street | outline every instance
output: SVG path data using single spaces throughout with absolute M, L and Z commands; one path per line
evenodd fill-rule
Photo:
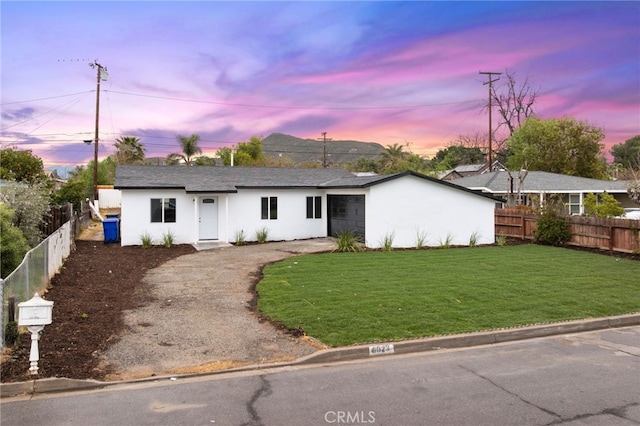
M 292 366 L 186 378 L 164 378 L 148 382 L 118 384 L 99 390 L 61 394 L 39 394 L 2 399 L 0 407 L 2 425 L 237 425 L 330 425 L 353 424 L 388 425 L 636 425 L 640 423 L 640 327 L 626 327 L 463 349 L 437 351 L 413 355 L 375 356 L 365 360 L 323 365 Z

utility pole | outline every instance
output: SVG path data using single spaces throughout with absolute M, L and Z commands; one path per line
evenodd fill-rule
M 489 172 L 492 172 L 492 118 L 492 83 L 499 80 L 499 78 L 492 80 L 492 75 L 501 75 L 501 72 L 484 72 L 480 71 L 479 74 L 488 75 L 488 81 L 483 83 L 483 85 L 488 85 L 489 91 L 488 89 L 489 97 L 488 103 L 489 117 L 489 139 L 488 160 Z
M 106 81 L 107 79 L 107 69 L 95 60 L 94 62 L 89 64 L 90 67 L 97 69 L 97 78 L 96 101 L 95 131 L 94 146 L 94 170 L 93 183 L 94 201 L 98 199 L 98 190 L 97 186 L 98 182 L 98 160 L 99 128 L 99 117 L 100 95 L 100 84 L 101 80 Z
M 331 138 L 327 139 L 326 134 L 327 136 L 327 132 L 322 132 L 321 135 L 322 135 L 322 139 L 319 138 L 318 140 L 322 140 L 323 142 L 323 168 L 327 168 L 328 166 L 327 149 L 326 144 L 327 140 L 332 140 Z

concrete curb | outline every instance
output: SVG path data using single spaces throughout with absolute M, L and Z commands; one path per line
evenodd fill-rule
M 190 374 L 165 377 L 193 377 L 242 371 L 247 371 L 277 367 L 318 364 L 348 361 L 393 354 L 406 354 L 485 345 L 566 334 L 640 325 L 640 313 L 611 317 L 532 326 L 527 327 L 443 336 L 405 341 L 353 346 L 322 350 L 288 363 L 263 364 L 207 373 Z M 104 382 L 93 380 L 82 380 L 62 378 L 54 378 L 36 379 L 32 381 L 0 384 L 0 398 L 24 395 L 97 389 L 125 383 L 137 383 L 162 380 L 164 376 L 155 376 L 147 378 L 128 381 Z M 393 351 L 386 351 L 379 355 L 371 355 L 371 348 L 383 346 L 393 344 Z

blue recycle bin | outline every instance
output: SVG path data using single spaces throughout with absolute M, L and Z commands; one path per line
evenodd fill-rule
M 103 220 L 104 243 L 113 243 L 118 241 L 119 237 L 119 218 L 108 218 Z

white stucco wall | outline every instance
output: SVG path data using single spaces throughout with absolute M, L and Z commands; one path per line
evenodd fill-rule
M 256 232 L 264 227 L 268 232 L 268 240 L 273 241 L 325 237 L 327 232 L 326 197 L 321 190 L 242 190 L 237 193 L 227 194 L 187 194 L 178 190 L 122 190 L 121 245 L 142 245 L 141 236 L 146 232 L 154 239 L 155 244 L 161 244 L 164 235 L 169 232 L 173 233 L 175 244 L 185 244 L 198 242 L 200 233 L 198 209 L 202 198 L 216 198 L 218 207 L 218 241 L 236 242 L 236 233 L 243 229 L 246 241 L 257 241 Z M 150 223 L 150 202 L 151 198 L 176 198 L 176 223 Z M 278 216 L 276 220 L 261 220 L 261 197 L 278 197 Z M 306 219 L 306 196 L 322 196 L 322 219 Z
M 426 235 L 425 245 L 438 246 L 449 238 L 452 245 L 468 245 L 472 234 L 477 235 L 477 244 L 491 244 L 495 242 L 494 218 L 495 201 L 413 176 L 405 176 L 371 187 L 369 197 L 365 197 L 366 203 L 366 243 L 368 247 L 375 248 L 381 247 L 383 239 L 388 235 L 393 235 L 393 246 L 400 248 L 416 247 L 418 231 Z
M 241 190 L 237 193 L 225 194 L 187 194 L 180 190 L 122 190 L 121 245 L 141 245 L 141 236 L 146 232 L 154 239 L 155 244 L 161 244 L 165 234 L 172 232 L 175 244 L 185 244 L 198 242 L 200 234 L 198 209 L 202 198 L 216 197 L 218 207 L 217 213 L 218 221 L 217 236 L 220 241 L 235 242 L 237 233 L 243 230 L 245 241 L 255 241 L 257 231 L 265 227 L 268 232 L 268 240 L 273 241 L 325 237 L 328 230 L 327 195 L 365 195 L 366 245 L 372 248 L 381 247 L 384 237 L 393 235 L 393 247 L 416 247 L 418 232 L 426 235 L 425 246 L 440 246 L 447 238 L 452 245 L 468 245 L 472 235 L 477 235 L 477 244 L 491 244 L 495 241 L 493 200 L 413 176 L 408 175 L 366 188 L 321 190 L 317 189 Z M 151 198 L 176 198 L 176 223 L 150 223 L 150 202 Z M 261 197 L 278 197 L 278 216 L 277 220 L 261 219 Z M 320 196 L 322 200 L 322 217 L 318 219 L 306 219 L 306 200 L 308 196 Z
M 193 242 L 197 221 L 194 224 L 195 210 L 195 204 L 192 197 L 179 190 L 164 190 L 160 191 L 140 190 L 123 190 L 121 201 L 120 229 L 121 233 L 121 245 L 142 245 L 141 237 L 146 231 L 153 239 L 155 244 L 162 244 L 163 236 L 171 232 L 174 237 L 174 244 L 184 244 Z M 176 223 L 151 223 L 151 198 L 176 198 Z
M 244 230 L 246 241 L 256 241 L 256 232 L 264 227 L 268 232 L 268 240 L 274 241 L 313 238 L 326 236 L 327 223 L 326 212 L 326 197 L 321 190 L 308 190 L 291 189 L 287 190 L 241 190 L 236 194 L 229 194 L 229 220 L 227 224 L 227 241 L 234 243 L 237 231 Z M 277 197 L 278 207 L 278 216 L 277 220 L 261 219 L 261 197 Z M 306 219 L 306 200 L 307 196 L 322 196 L 322 219 Z

